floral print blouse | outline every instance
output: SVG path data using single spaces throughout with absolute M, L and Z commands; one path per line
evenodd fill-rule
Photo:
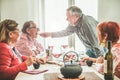
M 19 39 L 15 44 L 15 46 L 19 52 L 23 55 L 29 56 L 33 54 L 35 54 L 36 55 L 33 50 L 39 50 L 41 52 L 45 51 L 44 50 L 41 44 L 35 39 L 34 39 L 28 35 L 23 33 L 19 36 L 21 37 Z

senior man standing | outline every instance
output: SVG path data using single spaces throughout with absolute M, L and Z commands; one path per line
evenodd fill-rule
M 96 58 L 97 57 L 101 54 L 101 51 L 99 47 L 98 40 L 96 36 L 97 34 L 96 29 L 98 22 L 99 21 L 96 21 L 93 17 L 86 15 L 83 14 L 81 9 L 76 6 L 72 6 L 68 8 L 66 12 L 67 19 L 69 23 L 68 27 L 65 29 L 61 31 L 55 32 L 44 32 L 40 34 L 40 36 L 45 37 L 50 37 L 54 38 L 68 36 L 74 33 L 76 33 L 79 38 L 82 42 L 86 48 L 86 54 L 90 57 Z

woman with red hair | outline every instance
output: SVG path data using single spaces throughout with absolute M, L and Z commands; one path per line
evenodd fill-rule
M 104 51 L 103 50 L 103 54 L 104 56 L 107 51 L 106 44 L 108 40 L 111 40 L 112 42 L 112 50 L 111 51 L 114 57 L 114 63 L 113 61 L 114 65 L 114 74 L 120 78 L 120 43 L 118 42 L 120 34 L 120 29 L 118 23 L 111 21 L 107 21 L 109 22 L 103 22 L 98 24 L 97 28 L 98 32 L 98 36 L 99 42 L 102 47 Z M 90 60 L 94 62 L 103 64 L 104 60 L 104 57 L 98 57 L 97 59 L 93 58 L 83 58 L 83 61 L 88 60 Z M 103 73 L 103 66 L 102 66 L 97 70 L 101 73 Z

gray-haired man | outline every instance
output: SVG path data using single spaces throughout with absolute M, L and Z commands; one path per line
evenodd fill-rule
M 67 36 L 72 34 L 75 33 L 76 33 L 79 38 L 82 42 L 86 48 L 86 53 L 89 57 L 93 57 L 94 58 L 98 57 L 101 53 L 100 48 L 99 50 L 98 40 L 96 36 L 97 35 L 96 28 L 98 23 L 93 17 L 89 16 L 83 14 L 81 9 L 76 6 L 72 6 L 68 8 L 66 13 L 67 19 L 69 22 L 70 23 L 66 29 L 61 31 L 55 32 L 46 32 L 39 34 L 43 37 L 49 37 L 51 36 L 52 38 L 61 37 Z

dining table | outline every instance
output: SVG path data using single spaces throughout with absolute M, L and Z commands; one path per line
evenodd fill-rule
M 33 65 L 29 66 L 27 71 L 29 72 L 19 72 L 15 79 L 16 80 L 61 80 L 63 79 L 59 79 L 57 78 L 61 75 L 60 68 L 63 66 L 60 66 L 64 64 L 61 62 L 54 62 L 54 61 L 51 63 L 41 64 L 39 68 L 40 69 L 34 69 Z M 96 64 L 94 62 L 92 66 L 82 65 L 81 66 L 83 70 L 82 69 L 82 74 L 85 75 L 85 79 L 83 80 L 104 80 L 104 75 L 99 73 L 96 68 Z M 114 80 L 120 80 L 118 77 L 114 76 Z M 33 72 L 34 73 L 31 72 L 32 70 Z M 71 80 L 73 79 L 68 79 Z M 95 77 L 96 75 L 96 79 Z M 37 72 L 34 72 L 35 71 Z

